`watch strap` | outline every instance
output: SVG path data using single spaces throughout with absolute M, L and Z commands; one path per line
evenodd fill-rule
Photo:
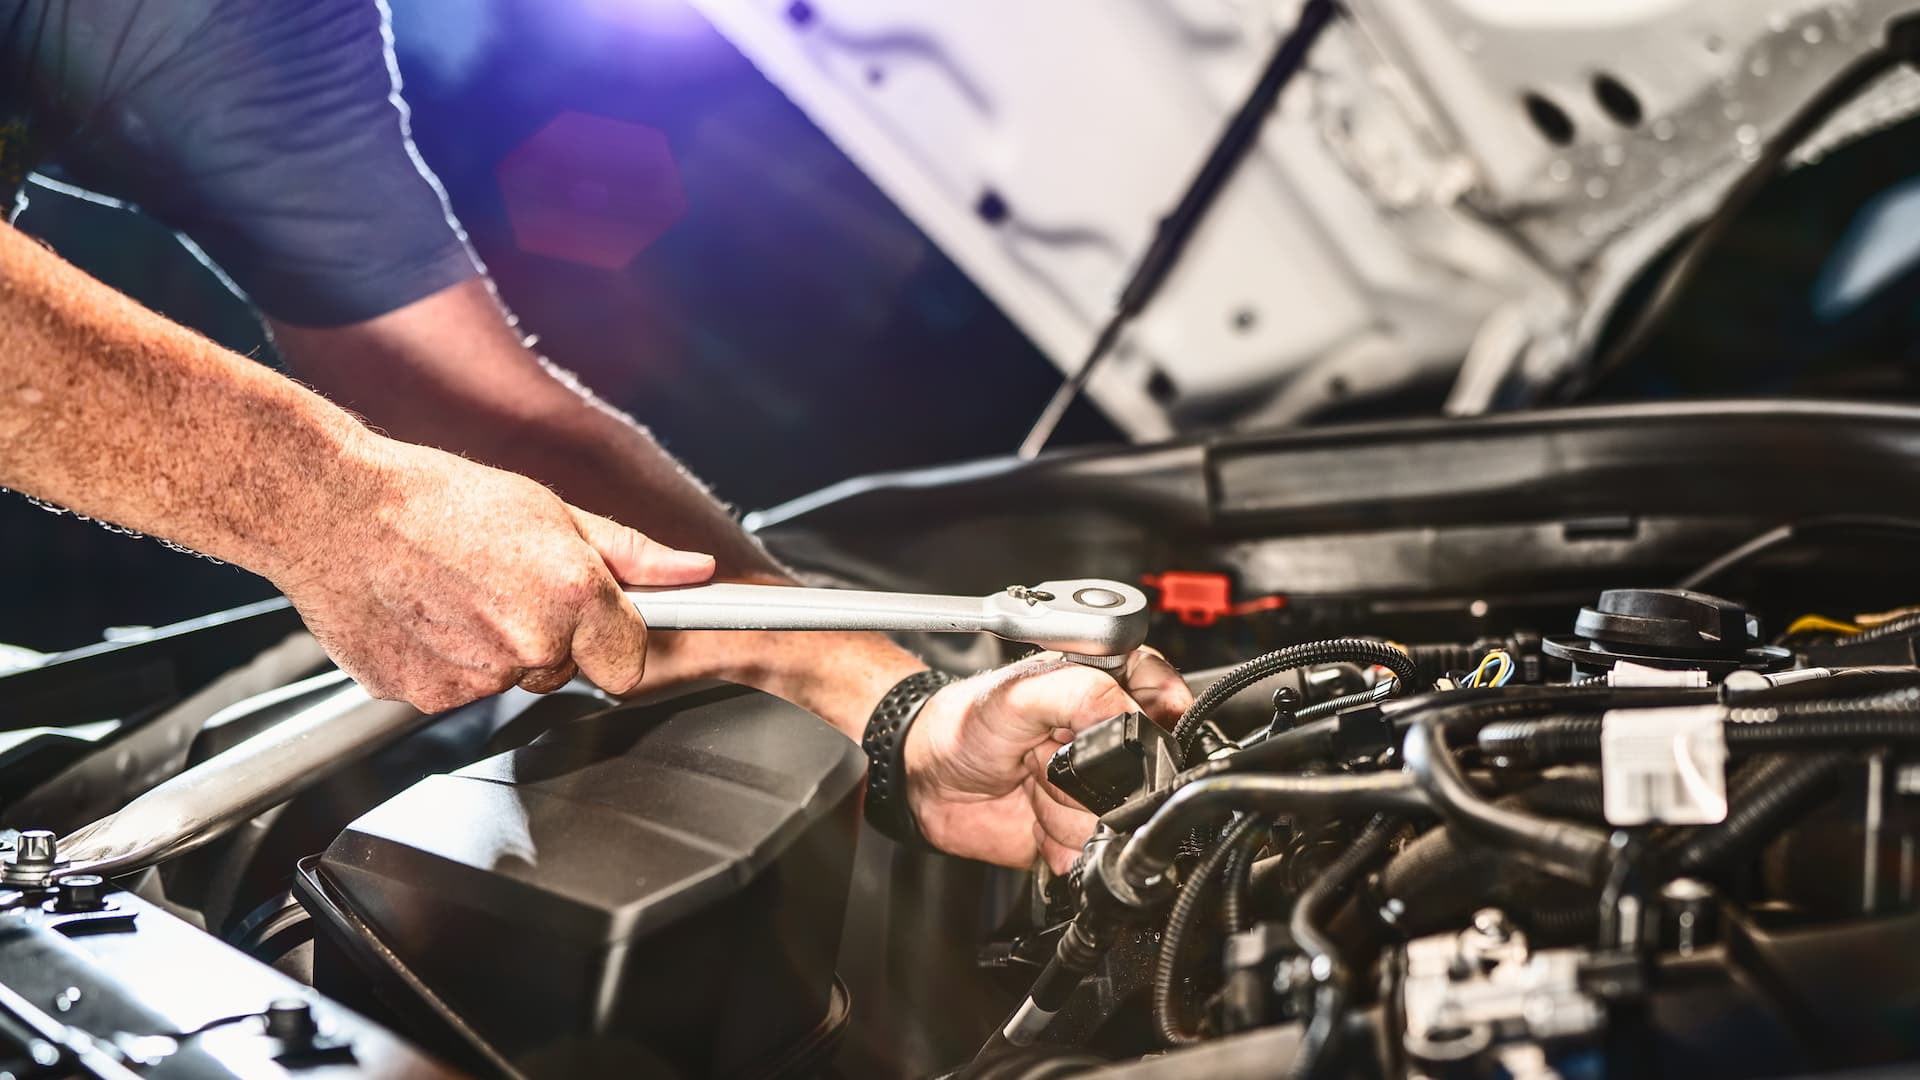
M 927 701 L 941 689 L 958 679 L 935 669 L 908 675 L 888 691 L 875 708 L 867 724 L 861 742 L 869 761 L 864 806 L 865 819 L 877 830 L 900 844 L 925 850 L 934 850 L 919 828 L 907 799 L 904 749 L 908 731 Z

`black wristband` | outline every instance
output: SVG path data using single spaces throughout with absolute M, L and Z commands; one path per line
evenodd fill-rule
M 889 690 L 872 712 L 861 741 L 869 762 L 864 807 L 865 818 L 876 830 L 905 846 L 934 850 L 919 829 L 907 800 L 904 748 L 907 732 L 928 699 L 957 678 L 942 671 L 926 670 L 906 677 Z

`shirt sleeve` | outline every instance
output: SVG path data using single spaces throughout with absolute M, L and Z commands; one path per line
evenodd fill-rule
M 113 91 L 64 158 L 67 173 L 81 185 L 136 204 L 194 241 L 263 312 L 288 324 L 319 327 L 357 323 L 389 312 L 483 272 L 437 183 L 411 143 L 384 4 L 374 0 L 223 0 L 171 52 Z M 169 3 L 148 3 L 143 10 L 166 19 Z

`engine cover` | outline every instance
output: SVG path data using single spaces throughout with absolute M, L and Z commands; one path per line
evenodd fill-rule
M 508 1061 L 528 1075 L 755 1075 L 830 1049 L 847 1005 L 832 976 L 857 830 L 864 757 L 851 742 L 802 710 L 769 696 L 729 687 L 686 695 L 658 705 L 616 707 L 550 732 L 528 745 L 445 775 L 431 776 L 355 821 L 302 876 L 301 897 L 360 970 L 385 965 L 393 978 L 374 978 L 389 1006 L 401 1014 L 435 1013 L 482 1058 Z M 409 987 L 431 986 L 435 999 L 403 1001 Z M 316 981 L 328 984 L 323 951 Z

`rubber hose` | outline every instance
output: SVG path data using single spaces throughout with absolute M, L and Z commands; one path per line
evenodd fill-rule
M 1613 707 L 1648 707 L 1711 703 L 1717 699 L 1713 690 L 1660 688 L 1622 689 L 1602 685 L 1586 687 L 1530 686 L 1489 689 L 1464 689 L 1390 701 L 1383 704 L 1397 731 L 1403 732 L 1419 719 L 1448 727 L 1477 730 L 1480 725 L 1506 720 L 1538 717 L 1574 706 Z M 1101 823 L 1122 834 L 1140 827 L 1179 790 L 1193 782 L 1231 773 L 1284 771 L 1331 759 L 1337 752 L 1338 719 L 1329 718 L 1310 722 L 1266 739 L 1227 757 L 1202 762 L 1178 774 L 1167 787 L 1137 797 L 1101 817 Z
M 1207 825 L 1234 811 L 1276 814 L 1316 810 L 1336 812 L 1393 811 L 1414 813 L 1427 809 L 1430 800 L 1408 775 L 1396 771 L 1314 776 L 1280 775 L 1231 775 L 1211 778 L 1183 787 L 1125 842 L 1114 868 L 1126 884 L 1137 889 L 1149 885 L 1173 863 L 1179 843 L 1194 828 Z
M 1337 900 L 1375 861 L 1384 856 L 1403 819 L 1384 814 L 1373 817 L 1354 842 L 1296 898 L 1289 928 L 1296 944 L 1320 968 L 1319 959 L 1325 958 L 1325 976 L 1316 990 L 1313 1013 L 1289 1075 L 1296 1080 L 1317 1080 L 1332 1067 L 1333 1052 L 1346 1010 L 1348 985 L 1351 975 L 1330 936 L 1321 926 Z
M 1384 868 L 1380 887 L 1387 896 L 1427 896 L 1442 886 L 1462 862 L 1486 854 L 1490 868 L 1510 870 L 1509 860 L 1499 849 L 1476 843 L 1452 826 L 1443 826 L 1428 831 L 1405 846 Z M 1555 778 L 1495 801 L 1496 806 L 1585 822 L 1604 822 L 1600 779 L 1593 770 L 1583 770 L 1578 774 Z
M 1322 927 L 1334 901 L 1376 860 L 1385 854 L 1390 840 L 1403 819 L 1396 816 L 1381 814 L 1374 817 L 1350 846 L 1297 896 L 1288 927 L 1295 943 L 1311 960 L 1323 958 L 1328 962 L 1327 980 L 1344 984 L 1350 974 L 1344 966 L 1336 944 Z
M 1169 1046 L 1186 1045 L 1198 1041 L 1198 1036 L 1184 1030 L 1177 1014 L 1176 994 L 1179 981 L 1179 965 L 1185 941 L 1211 883 L 1263 824 L 1257 815 L 1243 814 L 1228 827 L 1220 841 L 1209 851 L 1180 890 L 1169 916 L 1156 958 L 1152 984 L 1152 1015 L 1158 1036 Z
M 1313 1012 L 1289 1073 L 1289 1080 L 1321 1080 L 1330 1075 L 1335 1063 L 1334 1049 L 1346 1010 L 1348 996 L 1344 987 L 1336 983 L 1328 983 L 1317 988 L 1314 998 Z
M 1666 863 L 1677 876 L 1704 873 L 1724 868 L 1730 861 L 1751 853 L 1829 796 L 1836 781 L 1855 760 L 1849 753 L 1830 753 L 1812 757 L 1782 756 L 1768 760 L 1764 769 L 1753 772 L 1725 821 L 1681 833 L 1664 853 Z
M 1505 848 L 1536 867 L 1584 885 L 1597 885 L 1603 879 L 1612 858 L 1607 832 L 1582 824 L 1528 814 L 1489 802 L 1476 792 L 1454 759 L 1444 726 L 1437 723 L 1417 723 L 1408 731 L 1402 749 L 1408 770 L 1434 807 L 1451 824 Z
M 1531 686 L 1496 688 L 1466 688 L 1384 703 L 1382 709 L 1398 731 L 1405 732 L 1417 723 L 1454 733 L 1473 734 L 1486 727 L 1508 721 L 1539 719 L 1559 715 L 1597 716 L 1606 710 L 1715 704 L 1718 700 L 1718 691 L 1708 688 L 1620 688 L 1594 684 L 1575 686 Z
M 1477 746 L 1483 756 L 1508 765 L 1539 767 L 1574 762 L 1593 761 L 1599 753 L 1602 731 L 1602 720 L 1599 716 L 1577 715 L 1497 722 L 1487 725 L 1478 732 Z
M 1228 934 L 1237 934 L 1251 927 L 1250 900 L 1251 870 L 1255 855 L 1262 845 L 1249 838 L 1248 842 L 1236 847 L 1223 870 L 1222 922 Z
M 1772 709 L 1733 709 L 1723 729 L 1726 744 L 1731 753 L 1830 747 L 1837 744 L 1920 741 L 1920 715 L 1888 715 L 1841 712 L 1798 719 L 1769 720 L 1752 714 L 1776 712 Z M 1489 725 L 1480 732 L 1478 747 L 1483 754 L 1515 765 L 1540 766 L 1597 760 L 1601 755 L 1602 723 L 1599 717 L 1576 716 Z
M 1340 638 L 1294 645 L 1271 652 L 1242 663 L 1209 687 L 1178 721 L 1173 732 L 1183 760 L 1190 760 L 1201 725 L 1209 713 L 1233 695 L 1274 674 L 1310 665 L 1345 662 L 1384 666 L 1393 671 L 1403 688 L 1412 684 L 1417 670 L 1413 659 L 1400 649 L 1377 640 L 1358 638 Z
M 1383 868 L 1378 891 L 1383 898 L 1410 901 L 1403 932 L 1418 933 L 1438 923 L 1450 922 L 1486 903 L 1503 881 L 1513 878 L 1513 860 L 1503 849 L 1476 841 L 1453 826 L 1442 826 L 1427 831 L 1403 847 Z M 1597 771 L 1584 770 L 1549 779 L 1535 786 L 1496 800 L 1496 806 L 1585 822 L 1603 822 L 1602 794 Z M 1366 924 L 1366 915 L 1349 905 L 1335 924 L 1347 931 Z

